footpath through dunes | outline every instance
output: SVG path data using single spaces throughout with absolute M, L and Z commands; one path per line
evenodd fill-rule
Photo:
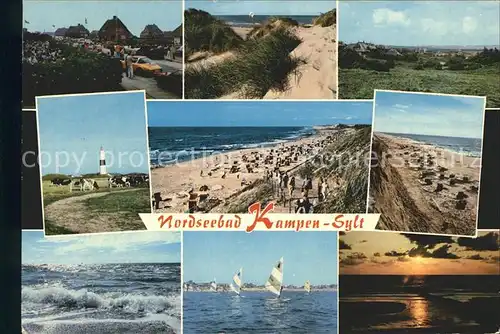
M 356 125 L 354 126 L 338 126 L 318 128 L 318 139 L 314 144 L 318 149 L 314 151 L 299 164 L 280 168 L 281 172 L 287 172 L 288 176 L 295 178 L 295 187 L 290 194 L 290 188 L 280 187 L 279 181 L 273 178 L 262 178 L 253 183 L 249 188 L 235 194 L 228 200 L 213 209 L 212 212 L 243 213 L 247 211 L 248 206 L 256 202 L 260 202 L 264 205 L 270 202 L 275 202 L 274 213 L 294 213 L 297 209 L 297 201 L 304 198 L 304 193 L 301 189 L 304 181 L 309 178 L 313 187 L 308 191 L 307 198 L 311 204 L 312 213 L 332 213 L 339 212 L 348 213 L 365 212 L 366 208 L 368 169 L 367 159 L 369 151 L 371 127 L 367 125 Z M 326 183 L 326 191 L 321 191 Z
M 46 205 L 44 209 L 45 231 L 46 235 L 67 234 L 91 233 L 134 230 L 143 230 L 146 228 L 137 213 L 144 213 L 151 212 L 149 199 L 150 193 L 148 188 L 135 188 L 108 192 L 96 192 L 64 198 Z
M 190 9 L 185 12 L 185 36 L 187 64 L 185 74 L 185 87 L 186 99 L 207 99 L 211 98 L 230 99 L 335 99 L 337 93 L 336 70 L 337 65 L 336 14 L 334 10 L 321 15 L 311 25 L 302 25 L 290 18 L 272 17 L 265 22 L 252 28 L 233 27 L 203 11 Z
M 477 205 L 479 186 L 479 164 L 476 158 L 466 156 L 430 145 L 403 138 L 377 133 L 373 136 L 373 151 L 377 158 L 373 160 L 370 177 L 370 203 L 369 212 L 382 213 L 377 229 L 407 232 L 421 232 L 447 234 L 473 235 L 476 229 Z

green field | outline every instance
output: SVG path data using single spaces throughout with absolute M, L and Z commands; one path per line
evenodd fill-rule
M 135 230 L 144 230 L 145 227 L 137 213 L 147 213 L 151 212 L 149 187 L 137 188 L 108 188 L 106 179 L 96 180 L 100 188 L 93 191 L 69 191 L 69 186 L 54 186 L 48 181 L 43 181 L 42 185 L 45 215 L 45 231 L 47 235 L 88 233 Z
M 416 70 L 405 66 L 398 65 L 389 72 L 382 72 L 360 69 L 339 69 L 339 99 L 373 99 L 373 89 L 380 89 L 427 92 L 449 94 L 470 95 L 487 96 L 487 107 L 492 108 L 500 107 L 500 91 L 499 83 L 500 71 L 494 67 L 490 67 L 477 70 L 463 71 L 438 70 L 432 69 Z

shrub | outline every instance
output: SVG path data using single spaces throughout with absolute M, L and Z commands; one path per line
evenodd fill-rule
M 318 17 L 314 19 L 312 23 L 315 25 L 319 25 L 322 27 L 326 27 L 331 26 L 336 24 L 336 8 L 325 13 L 323 13 Z
M 180 98 L 182 97 L 182 73 L 180 72 L 176 72 L 166 76 L 164 75 L 160 76 L 156 76 L 155 79 L 159 88 L 170 92 L 176 95 Z

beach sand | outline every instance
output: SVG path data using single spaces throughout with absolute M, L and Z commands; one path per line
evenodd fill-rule
M 297 161 L 291 160 L 287 166 L 281 166 L 280 171 L 291 171 L 306 162 L 321 150 L 320 144 L 330 131 L 320 131 L 315 135 L 283 143 L 278 143 L 272 147 L 243 149 L 210 156 L 180 163 L 152 169 L 152 183 L 153 193 L 160 192 L 163 199 L 167 198 L 172 199 L 161 204 L 160 209 L 154 211 L 159 212 L 181 213 L 187 211 L 189 196 L 188 192 L 192 189 L 203 197 L 209 197 L 203 200 L 209 208 L 208 212 L 217 212 L 217 206 L 224 206 L 229 198 L 245 191 L 256 181 L 265 179 L 267 170 L 272 171 L 276 165 L 279 157 L 283 160 L 286 155 L 302 150 L 302 154 L 297 154 Z M 237 166 L 241 172 L 230 173 L 232 166 Z M 246 164 L 251 164 L 253 168 L 251 173 L 247 171 Z M 301 184 L 297 179 L 296 188 L 300 188 Z M 248 159 L 247 163 L 243 161 L 244 154 Z M 266 158 L 270 159 L 267 164 L 262 161 Z M 296 189 L 298 197 L 301 189 Z M 225 171 L 227 176 L 222 178 Z M 211 172 L 211 177 L 207 174 Z M 245 184 L 241 183 L 245 179 Z
M 336 26 L 327 27 L 315 26 L 311 27 L 302 27 L 296 28 L 296 34 L 303 41 L 290 53 L 295 57 L 303 58 L 306 62 L 297 69 L 299 73 L 297 77 L 292 72 L 289 76 L 290 88 L 284 92 L 269 91 L 264 97 L 264 99 L 337 99 L 337 55 Z
M 252 29 L 253 28 L 245 27 L 234 27 L 234 26 L 230 28 L 232 28 L 234 32 L 244 39 L 246 39 L 246 38 L 248 34 Z
M 370 212 L 382 213 L 377 229 L 405 232 L 421 232 L 443 234 L 466 235 L 475 235 L 476 229 L 480 167 L 480 159 L 457 153 L 430 145 L 404 138 L 375 133 L 373 140 L 373 151 L 382 159 L 378 160 L 379 167 L 375 166 L 373 160 L 370 178 Z

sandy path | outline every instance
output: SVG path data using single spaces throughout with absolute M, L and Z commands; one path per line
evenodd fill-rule
M 370 185 L 370 194 L 373 198 L 376 212 L 381 212 L 385 218 L 381 218 L 379 228 L 407 232 L 425 232 L 430 233 L 470 235 L 475 233 L 478 203 L 479 170 L 479 161 L 475 158 L 462 155 L 443 149 L 411 140 L 389 136 L 377 133 L 377 139 L 387 146 L 387 151 L 390 155 L 383 160 L 386 164 L 381 169 L 384 176 L 376 181 L 371 177 L 371 182 L 376 182 L 375 186 Z M 456 207 L 460 199 L 465 208 Z M 411 163 L 405 165 L 405 160 Z M 445 168 L 440 172 L 440 166 Z
M 120 231 L 124 228 L 117 225 L 116 219 L 120 214 L 120 212 L 113 213 L 101 212 L 95 215 L 91 215 L 89 211 L 85 206 L 84 201 L 91 198 L 97 198 L 119 192 L 101 192 L 97 193 L 92 193 L 85 195 L 71 197 L 59 200 L 46 206 L 44 212 L 45 219 L 50 220 L 54 225 L 72 230 L 76 233 L 90 233 L 103 232 Z M 137 191 L 141 189 L 129 189 L 120 191 L 119 193 Z M 140 218 L 138 217 L 139 223 Z
M 309 28 L 300 27 L 295 30 L 302 43 L 295 48 L 291 53 L 295 57 L 303 58 L 307 63 L 298 67 L 299 74 L 297 77 L 292 72 L 289 76 L 290 88 L 284 92 L 270 91 L 262 98 L 267 99 L 337 99 L 337 53 L 336 26 L 327 27 L 313 26 Z

